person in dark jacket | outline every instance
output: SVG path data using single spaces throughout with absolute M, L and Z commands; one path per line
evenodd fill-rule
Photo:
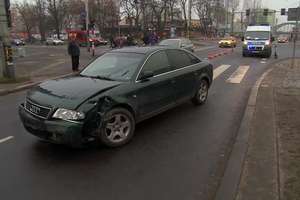
M 69 41 L 68 49 L 68 53 L 71 57 L 72 61 L 72 68 L 73 72 L 75 72 L 79 71 L 79 63 L 80 53 L 80 49 L 76 41 L 76 38 L 74 37 L 72 37 L 70 43 Z

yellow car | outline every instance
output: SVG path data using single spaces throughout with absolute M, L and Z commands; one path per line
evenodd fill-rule
M 237 46 L 237 42 L 236 38 L 232 37 L 226 37 L 219 41 L 219 47 L 235 47 Z

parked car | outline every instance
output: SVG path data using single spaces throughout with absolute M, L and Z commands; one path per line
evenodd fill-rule
M 134 133 L 136 124 L 186 101 L 190 100 L 196 105 L 201 105 L 206 102 L 210 85 L 213 79 L 213 66 L 206 61 L 202 61 L 187 50 L 159 47 L 135 47 L 133 48 L 125 48 L 111 51 L 96 59 L 77 75 L 73 76 L 44 82 L 29 91 L 24 102 L 19 106 L 19 114 L 26 130 L 36 136 L 50 142 L 70 145 L 76 147 L 81 146 L 88 141 L 100 141 L 107 146 L 114 147 L 123 145 L 131 139 Z
M 58 39 L 52 38 L 47 38 L 46 41 L 46 45 L 62 45 L 65 43 L 63 41 Z
M 26 44 L 23 40 L 19 39 L 13 39 L 11 42 L 12 45 L 19 46 L 24 46 Z
M 220 40 L 219 43 L 219 47 L 230 47 L 232 48 L 237 46 L 237 40 L 236 38 L 231 36 L 232 37 L 226 37 Z
M 282 35 L 277 38 L 278 43 L 285 43 L 289 42 L 289 37 L 288 36 L 284 36 Z
M 162 40 L 159 44 L 159 45 L 164 46 L 174 47 L 177 48 L 181 48 L 189 51 L 194 52 L 194 46 L 193 44 L 189 39 L 185 38 L 178 38 L 176 39 L 170 39 Z
M 93 42 L 95 46 L 105 45 L 109 44 L 107 43 L 109 42 L 100 37 L 97 37 L 93 38 L 89 38 L 90 45 L 91 47 Z M 81 44 L 81 46 L 85 46 L 83 45 Z

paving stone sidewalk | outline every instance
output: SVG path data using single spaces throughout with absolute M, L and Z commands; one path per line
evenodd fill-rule
M 16 63 L 16 73 L 17 77 L 26 77 L 25 81 L 20 82 L 16 83 L 0 83 L 0 95 L 4 95 L 11 92 L 17 91 L 25 87 L 30 86 L 46 80 L 64 76 L 72 74 L 71 65 L 71 60 L 67 53 L 62 54 L 60 53 L 59 57 L 54 57 L 52 58 L 50 54 L 47 61 L 41 61 L 35 56 L 28 55 L 28 57 L 22 58 L 17 58 Z M 82 54 L 80 60 L 80 69 L 82 69 L 90 62 L 98 56 L 110 50 L 107 46 L 107 48 L 98 48 L 94 57 L 84 49 L 80 49 Z M 31 49 L 32 48 L 36 48 L 34 45 Z M 37 47 L 38 49 L 42 47 Z
M 255 112 L 250 127 L 250 139 L 248 145 L 248 151 L 245 160 L 238 192 L 235 200 L 300 200 L 300 59 L 296 59 L 294 68 L 291 64 L 291 60 L 282 61 L 274 65 L 272 70 L 263 80 L 259 88 L 257 99 Z

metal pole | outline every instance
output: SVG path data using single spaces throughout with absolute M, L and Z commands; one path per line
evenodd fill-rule
M 86 25 L 85 29 L 86 27 L 87 37 L 87 51 L 90 52 L 90 48 L 89 33 L 89 9 L 88 0 L 86 0 L 85 3 L 86 18 Z
M 3 0 L 0 0 L 0 44 L 0 77 L 8 76 L 7 75 L 7 63 L 5 57 L 5 49 L 3 48 L 10 46 L 9 32 L 6 15 L 5 5 Z
M 231 35 L 233 35 L 234 29 L 234 20 L 235 12 L 234 14 L 235 10 L 233 9 L 232 8 L 232 13 L 231 26 Z
M 299 29 L 298 25 L 299 23 L 298 21 L 300 17 L 300 5 L 297 9 L 296 25 L 294 37 L 293 52 L 292 66 L 293 68 L 295 64 L 296 50 L 296 45 L 298 37 L 298 27 Z
M 226 31 L 224 32 L 228 32 L 228 28 L 229 16 L 229 0 L 225 0 L 226 6 L 226 30 L 225 28 Z
M 296 45 L 298 37 L 298 18 L 297 16 L 296 24 L 296 28 L 294 37 L 293 52 L 292 66 L 293 68 L 295 64 L 296 50 Z M 298 16 L 299 16 L 299 12 L 300 8 L 297 9 Z
M 189 0 L 188 5 L 188 24 L 187 28 L 188 38 L 190 38 L 190 31 L 191 21 L 192 15 L 191 17 L 192 13 L 192 0 Z
M 120 40 L 121 34 L 121 29 L 120 25 L 121 19 L 121 0 L 119 2 L 119 14 L 118 27 L 119 40 Z
M 241 32 L 243 32 L 243 22 L 244 24 L 243 17 L 243 12 L 241 12 Z

